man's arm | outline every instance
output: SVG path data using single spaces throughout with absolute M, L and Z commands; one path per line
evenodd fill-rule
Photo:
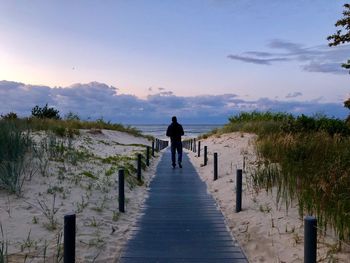
M 168 126 L 166 133 L 167 138 L 168 137 L 171 137 L 170 130 L 170 126 Z
M 184 134 L 184 131 L 182 125 L 181 126 L 181 136 L 185 135 Z

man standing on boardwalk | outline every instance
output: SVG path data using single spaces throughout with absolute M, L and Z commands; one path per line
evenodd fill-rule
M 171 143 L 171 147 L 172 167 L 175 168 L 176 166 L 176 150 L 178 154 L 178 163 L 180 168 L 182 168 L 182 145 L 181 136 L 185 135 L 184 134 L 184 131 L 182 125 L 177 122 L 177 120 L 176 116 L 172 116 L 172 123 L 168 126 L 166 134 L 166 136 L 170 137 Z

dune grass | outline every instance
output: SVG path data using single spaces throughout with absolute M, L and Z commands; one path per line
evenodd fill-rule
M 338 119 L 332 119 L 322 116 L 308 117 L 303 115 L 296 117 L 289 114 L 268 112 L 264 113 L 254 112 L 250 113 L 242 113 L 229 119 L 229 123 L 214 133 L 219 134 L 236 131 L 256 133 L 258 137 L 256 147 L 259 158 L 259 164 L 252 174 L 255 187 L 263 187 L 269 192 L 273 187 L 277 187 L 277 200 L 279 204 L 284 203 L 288 209 L 292 201 L 297 200 L 301 215 L 308 214 L 316 215 L 319 221 L 319 225 L 325 229 L 329 227 L 333 228 L 341 240 L 350 241 L 350 132 L 350 128 L 346 122 Z
M 129 126 L 125 126 L 119 123 L 115 123 L 107 122 L 101 119 L 94 121 L 70 120 L 44 119 L 36 118 L 30 118 L 26 119 L 17 119 L 16 121 L 18 126 L 25 126 L 29 127 L 33 130 L 49 130 L 53 131 L 56 135 L 61 136 L 73 136 L 79 134 L 79 129 L 105 129 L 117 131 L 125 132 L 138 137 L 146 137 L 150 139 L 154 139 L 144 135 L 137 129 L 133 127 Z
M 1 121 L 0 124 L 0 187 L 4 188 L 10 192 L 19 195 L 21 191 L 25 177 L 26 155 L 31 149 L 32 143 L 28 131 L 23 129 L 19 129 L 14 121 L 8 120 L 10 121 Z
M 62 143 L 60 144 L 51 145 L 52 137 L 56 140 L 55 136 L 67 138 L 72 138 L 79 133 L 79 129 L 90 129 L 98 131 L 104 129 L 125 132 L 135 136 L 142 137 L 152 140 L 153 137 L 144 135 L 138 130 L 132 127 L 126 127 L 120 124 L 113 124 L 102 119 L 95 121 L 65 120 L 55 119 L 30 118 L 2 118 L 0 121 L 0 187 L 10 192 L 19 195 L 21 194 L 22 187 L 27 175 L 29 164 L 33 159 L 32 153 L 41 161 L 39 167 L 42 173 L 46 171 L 47 162 L 44 157 L 40 159 L 41 155 L 37 152 L 42 148 L 48 149 L 51 159 L 59 160 L 59 154 L 63 155 L 65 151 Z M 31 141 L 30 134 L 33 131 L 48 131 L 48 146 L 36 145 Z
M 31 203 L 43 214 L 40 218 L 35 216 L 31 219 L 33 224 L 41 224 L 47 230 L 52 232 L 51 236 L 57 232 L 57 244 L 49 247 L 47 241 L 43 244 L 44 239 L 34 239 L 29 233 L 26 239 L 22 240 L 6 238 L 0 221 L 0 262 L 9 262 L 21 258 L 23 262 L 37 260 L 43 250 L 44 262 L 55 256 L 55 261 L 59 262 L 62 257 L 62 249 L 60 233 L 61 222 L 57 216 L 62 213 L 60 207 L 71 201 L 77 213 L 81 213 L 86 206 L 100 214 L 106 207 L 106 202 L 113 199 L 113 190 L 115 186 L 116 173 L 120 168 L 125 170 L 126 187 L 130 189 L 144 185 L 144 181 L 138 181 L 136 175 L 137 153 L 145 154 L 146 145 L 138 144 L 124 144 L 123 141 L 117 142 L 106 140 L 99 140 L 100 136 L 94 136 L 102 133 L 101 129 L 106 129 L 124 132 L 137 136 L 149 137 L 144 136 L 136 129 L 116 124 L 107 123 L 102 120 L 91 122 L 75 120 L 59 120 L 32 118 L 26 119 L 12 118 L 0 118 L 0 191 L 9 194 L 9 201 L 16 193 L 25 202 L 32 202 L 34 198 L 27 193 L 33 184 L 27 189 L 26 185 L 31 180 L 32 176 L 41 175 L 40 181 L 43 185 L 44 191 L 38 187 L 35 203 Z M 117 145 L 125 146 L 126 151 L 121 154 L 102 158 L 94 154 L 95 146 L 100 147 L 101 145 L 112 149 Z M 76 201 L 71 193 L 71 187 L 65 186 L 74 183 L 74 191 L 81 191 L 81 201 Z M 76 138 L 79 133 L 79 129 L 91 129 L 88 133 Z M 91 226 L 98 227 L 93 216 Z M 141 164 L 144 171 L 146 167 L 144 157 Z M 118 214 L 113 212 L 113 220 L 118 220 Z M 11 218 L 10 208 L 6 211 Z M 88 199 L 94 194 L 94 201 Z M 128 153 L 129 148 L 132 152 Z M 44 131 L 39 133 L 35 131 Z

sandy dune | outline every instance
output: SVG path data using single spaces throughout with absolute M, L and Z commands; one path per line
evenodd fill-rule
M 203 168 L 203 148 L 201 157 L 199 159 L 192 151 L 189 155 L 192 161 L 202 178 L 207 184 L 210 192 L 216 200 L 226 218 L 227 224 L 232 234 L 243 248 L 250 262 L 303 262 L 303 220 L 299 219 L 297 203 L 287 210 L 284 206 L 277 207 L 276 202 L 276 194 L 267 194 L 264 189 L 254 189 L 249 175 L 251 170 L 254 169 L 257 158 L 255 153 L 254 146 L 255 135 L 238 133 L 231 133 L 215 137 L 210 137 L 201 141 L 201 147 L 208 146 L 208 165 Z M 330 234 L 325 237 L 319 234 L 318 253 L 318 258 L 319 262 L 350 262 L 350 248 L 344 245 L 342 253 L 336 251 L 335 239 L 331 238 L 335 235 Z M 246 172 L 243 175 L 243 185 L 242 208 L 244 210 L 239 213 L 235 213 L 235 192 L 236 168 L 242 169 L 244 157 L 245 161 Z M 219 179 L 213 182 L 213 153 L 218 152 L 218 169 Z
M 127 239 L 130 227 L 139 215 L 139 208 L 147 195 L 147 185 L 154 174 L 158 158 L 152 158 L 150 167 L 143 171 L 144 186 L 138 186 L 134 174 L 126 178 L 126 213 L 121 215 L 118 211 L 117 175 L 120 167 L 127 165 L 137 166 L 135 161 L 130 159 L 137 153 L 145 151 L 145 145 L 151 146 L 151 142 L 144 138 L 110 130 L 95 131 L 81 130 L 81 134 L 70 141 L 57 138 L 43 133 L 35 133 L 33 137 L 38 147 L 44 145 L 55 144 L 57 148 L 63 145 L 65 149 L 61 155 L 59 149 L 55 152 L 45 151 L 41 161 L 36 157 L 31 165 L 37 169 L 31 179 L 24 182 L 22 197 L 11 195 L 0 189 L 0 221 L 4 234 L 0 239 L 8 242 L 8 252 L 10 256 L 10 262 L 23 262 L 26 256 L 28 262 L 45 262 L 54 262 L 62 256 L 62 230 L 64 214 L 73 211 L 77 215 L 76 262 L 114 262 L 119 256 L 123 245 Z M 45 159 L 48 165 L 45 170 Z M 71 150 L 68 155 L 68 145 Z

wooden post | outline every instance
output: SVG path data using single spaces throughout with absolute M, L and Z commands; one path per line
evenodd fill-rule
M 147 146 L 146 151 L 146 165 L 149 166 L 150 164 L 149 159 L 150 161 L 150 148 L 151 147 Z
M 218 179 L 218 154 L 216 153 L 214 153 L 214 181 Z
M 142 169 L 141 163 L 142 159 L 142 155 L 140 154 L 138 154 L 137 157 L 137 178 L 140 183 L 141 179 L 141 175 Z
M 201 149 L 201 143 L 202 142 L 198 141 L 198 155 L 196 156 L 200 157 Z
M 125 201 L 124 184 L 124 170 L 122 169 L 120 170 L 119 171 L 118 176 L 119 194 L 119 211 L 124 213 L 125 211 Z
M 311 216 L 306 216 L 304 219 L 304 263 L 316 263 L 317 255 L 317 220 L 315 217 Z
M 76 229 L 76 215 L 73 213 L 69 213 L 64 216 L 64 263 L 74 263 L 75 261 L 75 249 Z
M 237 169 L 236 174 L 236 213 L 240 212 L 241 211 L 242 203 L 242 169 Z

